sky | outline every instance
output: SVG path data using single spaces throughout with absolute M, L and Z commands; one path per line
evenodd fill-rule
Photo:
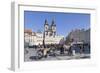
M 44 12 L 30 11 L 24 11 L 24 28 L 27 29 L 32 29 L 33 32 L 42 31 L 43 33 L 44 29 L 44 23 L 46 18 L 47 20 L 49 25 L 51 25 L 52 20 L 54 19 L 56 26 L 56 31 L 58 35 L 61 35 L 66 37 L 69 33 L 70 32 L 73 30 L 78 29 L 89 29 L 90 27 L 90 14 L 76 13 L 69 13 L 55 12 Z

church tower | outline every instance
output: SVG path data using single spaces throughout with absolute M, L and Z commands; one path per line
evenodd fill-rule
M 56 25 L 54 19 L 53 19 L 50 26 L 49 25 L 47 21 L 48 20 L 45 20 L 44 29 L 44 34 L 46 38 L 46 36 L 51 37 L 55 37 L 56 33 Z
M 55 37 L 56 33 L 56 25 L 54 19 L 53 19 L 51 24 L 51 28 L 52 36 Z
M 44 28 L 44 32 L 45 36 L 48 36 L 48 33 L 49 25 L 46 19 L 45 18 Z

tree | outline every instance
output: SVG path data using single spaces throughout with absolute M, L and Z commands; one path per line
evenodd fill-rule
M 65 40 L 65 44 L 69 44 L 70 42 L 70 36 L 68 35 Z

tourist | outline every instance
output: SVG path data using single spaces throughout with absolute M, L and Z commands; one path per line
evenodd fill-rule
M 62 44 L 60 47 L 60 54 L 64 54 L 64 49 Z

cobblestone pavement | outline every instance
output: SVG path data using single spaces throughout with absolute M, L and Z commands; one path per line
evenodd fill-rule
M 90 58 L 90 54 L 76 54 L 73 56 L 69 56 L 65 53 L 64 55 L 50 56 L 45 57 L 47 58 L 44 57 L 38 60 L 37 60 L 34 58 L 35 59 L 30 59 L 30 57 L 37 57 L 36 56 L 37 52 L 38 51 L 32 48 L 27 48 L 25 49 L 24 58 L 25 63 L 26 62 L 31 61 L 39 61 L 52 60 L 66 60 L 77 59 L 81 59 Z M 60 53 L 58 51 L 55 53 Z

